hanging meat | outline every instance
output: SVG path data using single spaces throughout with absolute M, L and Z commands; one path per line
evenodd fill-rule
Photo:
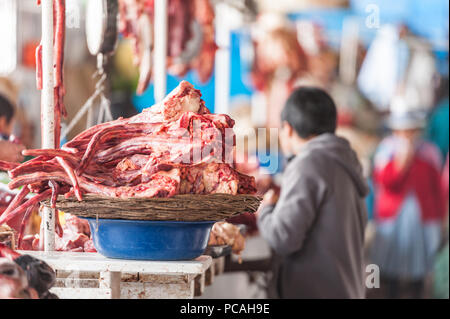
M 209 0 L 168 0 L 168 72 L 175 76 L 184 76 L 189 70 L 195 70 L 201 83 L 207 82 L 213 73 L 215 56 L 217 48 L 214 38 L 215 34 L 214 23 L 214 9 Z M 139 66 L 139 75 L 137 94 L 143 94 L 151 79 L 154 26 L 154 0 L 119 0 L 119 6 L 120 16 L 119 29 L 123 36 L 132 40 L 135 52 L 134 57 L 134 63 Z
M 200 92 L 187 82 L 183 81 L 179 86 L 160 103 L 129 119 L 122 118 L 92 127 L 81 133 L 60 149 L 34 150 L 25 150 L 24 154 L 35 158 L 14 168 L 8 172 L 12 180 L 8 185 L 12 189 L 24 186 L 0 218 L 0 224 L 4 223 L 18 215 L 25 214 L 28 209 L 49 198 L 54 206 L 59 193 L 68 197 L 74 196 L 81 201 L 84 193 L 95 194 L 115 198 L 138 198 L 171 197 L 178 194 L 205 194 L 222 193 L 235 195 L 240 194 L 252 194 L 256 191 L 254 178 L 240 173 L 234 169 L 233 156 L 235 137 L 233 131 L 234 121 L 227 115 L 211 114 L 206 107 Z M 24 202 L 25 196 L 31 192 L 37 195 Z
M 298 77 L 307 71 L 306 56 L 298 41 L 295 30 L 280 27 L 270 31 L 254 42 L 255 50 L 255 55 L 252 73 L 252 78 L 257 90 L 263 91 L 270 86 L 271 81 L 277 76 L 283 77 L 287 82 L 292 84 Z
M 254 60 L 251 78 L 255 88 L 264 94 L 267 106 L 266 115 L 266 127 L 273 128 L 280 128 L 280 114 L 285 102 L 292 91 L 295 83 L 301 76 L 305 75 L 308 69 L 308 63 L 306 54 L 297 39 L 297 33 L 295 29 L 288 25 L 278 22 L 273 26 L 272 16 L 262 16 L 253 35 L 254 39 Z
M 191 66 L 196 72 L 200 81 L 203 83 L 207 82 L 211 76 L 214 70 L 215 55 L 218 48 L 215 42 L 214 16 L 215 17 L 214 9 L 208 0 L 194 0 L 193 6 L 195 19 L 202 27 L 202 40 L 203 40 L 199 54 L 192 60 Z
M 53 28 L 54 32 L 53 37 L 53 56 L 54 78 L 54 120 L 55 148 L 59 148 L 60 144 L 61 126 L 61 116 L 66 118 L 67 114 L 64 103 L 65 90 L 64 83 L 64 76 L 63 72 L 64 64 L 65 25 L 66 25 L 65 16 L 65 9 L 66 7 L 65 0 L 53 0 Z M 38 90 L 42 90 L 43 86 L 42 61 L 42 43 L 36 48 L 36 77 Z M 40 5 L 41 0 L 38 0 L 38 5 Z

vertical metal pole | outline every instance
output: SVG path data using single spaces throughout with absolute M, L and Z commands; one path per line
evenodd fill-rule
M 231 57 L 230 52 L 230 30 L 229 25 L 227 22 L 227 17 L 229 20 L 229 15 L 227 15 L 228 7 L 226 3 L 218 3 L 216 6 L 216 41 L 219 48 L 216 53 L 215 72 L 215 107 L 214 112 L 220 114 L 224 114 L 228 113 L 229 109 L 230 79 L 230 61 Z
M 168 28 L 168 0 L 155 0 L 155 20 L 154 37 L 155 41 L 154 54 L 154 90 L 155 102 L 158 103 L 164 99 L 167 93 L 167 50 L 168 46 L 167 42 Z
M 42 145 L 42 149 L 53 149 L 55 146 L 54 125 L 54 79 L 53 56 L 53 0 L 42 0 L 42 58 L 43 80 L 43 86 L 41 99 Z M 49 208 L 43 208 L 44 237 L 44 247 L 45 251 L 50 251 L 54 250 L 55 244 L 55 211 Z

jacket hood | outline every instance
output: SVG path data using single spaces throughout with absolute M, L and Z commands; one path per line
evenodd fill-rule
M 321 156 L 326 156 L 332 159 L 342 167 L 352 179 L 361 197 L 368 196 L 369 190 L 366 180 L 363 175 L 363 170 L 355 152 L 351 147 L 349 143 L 346 139 L 337 136 L 333 134 L 327 133 L 318 136 L 309 141 L 301 152 L 311 152 L 320 153 Z

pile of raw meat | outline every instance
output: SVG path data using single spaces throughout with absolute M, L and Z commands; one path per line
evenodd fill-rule
M 59 149 L 35 150 L 25 150 L 23 154 L 37 157 L 25 163 L 15 165 L 8 172 L 12 180 L 9 184 L 10 190 L 24 186 L 0 218 L 0 225 L 17 216 L 24 214 L 24 223 L 34 208 L 42 201 L 50 198 L 55 208 L 58 195 L 64 194 L 68 198 L 74 196 L 80 201 L 86 193 L 115 198 L 138 198 L 171 197 L 178 194 L 205 194 L 222 193 L 235 195 L 240 194 L 253 194 L 255 190 L 255 178 L 240 173 L 234 169 L 234 159 L 235 137 L 233 131 L 234 122 L 228 115 L 210 114 L 201 97 L 201 93 L 188 82 L 183 81 L 164 101 L 129 119 L 120 119 L 92 127 L 83 132 Z M 25 196 L 31 192 L 37 195 L 25 201 Z M 57 226 L 61 236 L 64 232 Z
M 175 76 L 184 76 L 190 69 L 195 70 L 201 82 L 207 82 L 213 73 L 216 49 L 214 24 L 215 12 L 210 0 L 168 0 L 168 68 L 169 73 Z M 123 36 L 132 40 L 135 52 L 134 63 L 139 66 L 140 75 L 137 90 L 137 94 L 142 94 L 150 83 L 152 66 L 154 25 L 154 0 L 119 0 L 120 19 L 119 30 Z

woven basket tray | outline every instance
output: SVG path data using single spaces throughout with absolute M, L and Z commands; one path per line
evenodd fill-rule
M 80 202 L 73 198 L 66 199 L 64 196 L 59 196 L 57 203 L 57 208 L 62 211 L 81 217 L 88 218 L 111 219 L 138 220 L 169 221 L 219 221 L 247 212 L 253 213 L 257 211 L 261 202 L 261 198 L 255 196 L 247 195 L 209 194 L 211 195 L 180 195 L 170 198 L 145 198 L 121 199 L 106 197 L 101 197 L 94 195 L 83 195 L 83 201 Z M 48 200 L 43 205 L 50 206 Z

